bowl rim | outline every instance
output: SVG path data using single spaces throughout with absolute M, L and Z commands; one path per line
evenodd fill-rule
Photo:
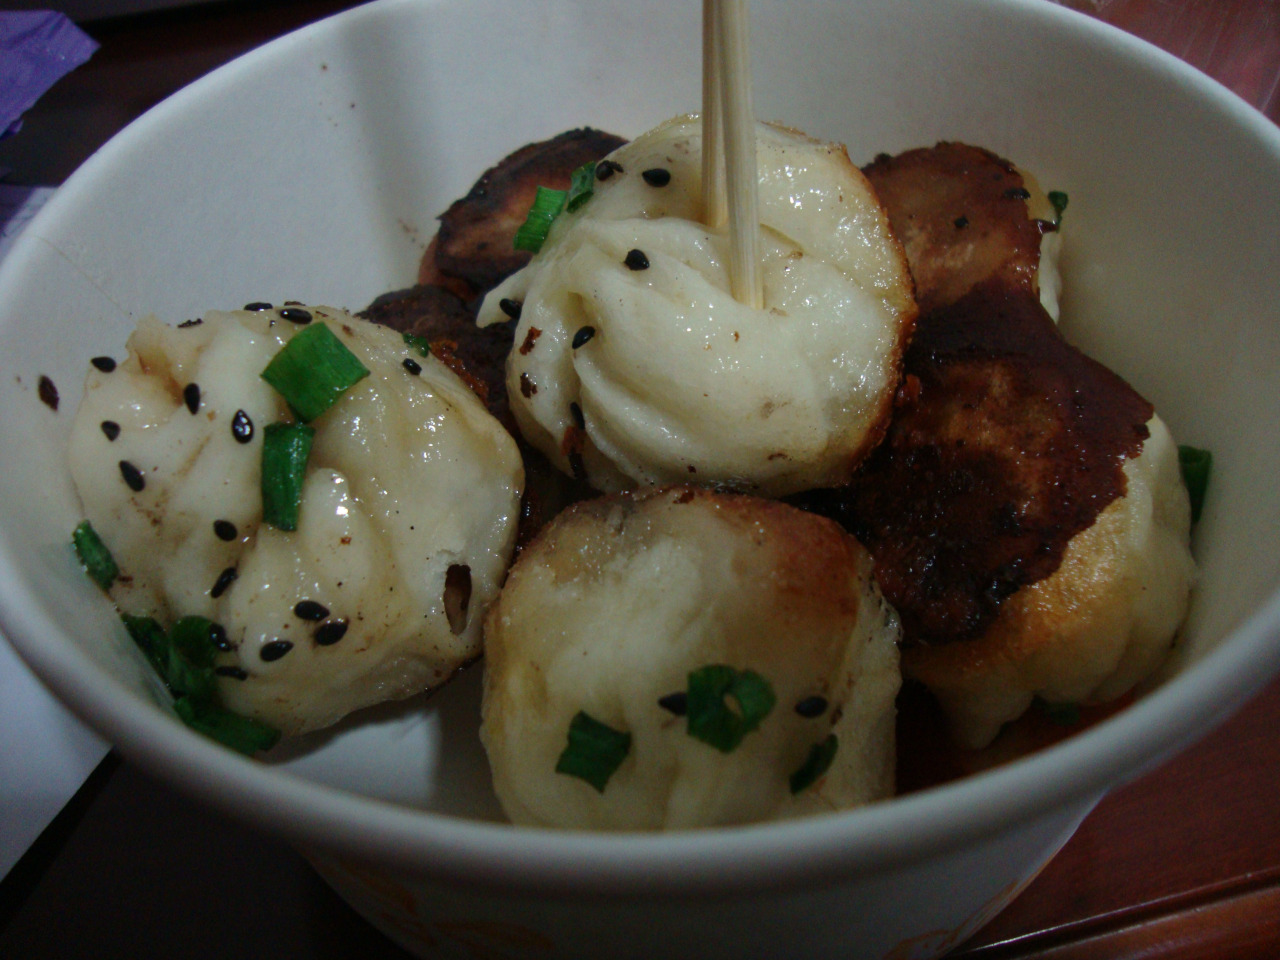
M 21 576 L 20 549 L 0 530 L 0 627 L 24 661 L 59 698 L 131 760 L 186 793 L 300 845 L 477 886 L 580 897 L 730 895 L 806 887 L 909 864 L 986 838 L 1075 804 L 1084 812 L 1110 787 L 1141 774 L 1203 734 L 1263 686 L 1280 665 L 1280 591 L 1275 592 L 1189 671 L 1176 677 L 1115 716 L 1061 743 L 999 768 L 867 807 L 781 822 L 683 832 L 614 834 L 516 827 L 419 810 L 317 783 L 225 750 L 105 682 L 88 656 L 69 642 L 47 642 L 60 631 Z M 37 252 L 38 225 L 72 213 L 79 197 L 91 190 L 97 171 L 193 100 L 217 92 L 259 62 L 351 22 L 416 0 L 379 0 L 308 25 L 226 64 L 154 107 L 96 152 L 58 191 L 0 268 L 0 294 Z M 1099 21 L 1040 0 L 964 0 L 969 6 L 1057 20 L 1114 55 L 1165 74 L 1171 81 L 1210 101 L 1280 158 L 1280 130 L 1231 91 L 1166 52 Z

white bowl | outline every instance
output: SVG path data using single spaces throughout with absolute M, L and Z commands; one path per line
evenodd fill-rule
M 659 836 L 607 836 L 502 826 L 477 737 L 478 683 L 472 674 L 431 700 L 377 710 L 261 763 L 244 759 L 190 733 L 156 702 L 142 660 L 68 548 L 79 511 L 64 466 L 68 428 L 89 357 L 120 350 L 134 321 L 149 311 L 171 322 L 254 300 L 298 299 L 360 308 L 380 292 L 409 284 L 435 216 L 490 164 L 517 146 L 584 123 L 630 136 L 699 103 L 699 12 L 696 4 L 381 0 L 281 39 L 189 87 L 142 118 L 69 179 L 0 269 L 0 627 L 45 682 L 131 759 L 213 804 L 299 843 L 338 890 L 401 943 L 422 953 L 461 956 L 486 947 L 510 956 L 931 956 L 962 940 L 1012 898 L 1059 847 L 1105 790 L 1161 761 L 1234 709 L 1280 667 L 1276 477 L 1280 469 L 1280 285 L 1274 227 L 1280 220 L 1280 135 L 1272 124 L 1206 77 L 1135 39 L 1040 0 L 870 0 L 847 4 L 757 6 L 752 13 L 757 113 L 848 144 L 854 160 L 952 138 L 989 146 L 1070 195 L 1063 265 L 1065 330 L 1153 400 L 1180 440 L 1213 449 L 1216 470 L 1194 544 L 1203 573 L 1174 676 L 1122 714 L 1062 744 L 987 774 L 864 809 L 797 822 Z M 57 414 L 36 399 L 41 374 L 62 389 Z

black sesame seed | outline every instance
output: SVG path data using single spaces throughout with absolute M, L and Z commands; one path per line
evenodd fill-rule
M 802 717 L 809 718 L 817 718 L 827 711 L 828 703 L 827 699 L 819 695 L 815 695 L 804 698 L 795 704 L 795 712 Z
M 238 577 L 238 571 L 233 567 L 228 567 L 221 572 L 210 592 L 210 596 L 215 599 L 220 597 Z
M 593 338 L 596 332 L 595 328 L 591 326 L 583 326 L 577 330 L 573 337 L 571 344 L 572 349 L 576 350 L 580 348 Z
M 46 405 L 55 411 L 58 409 L 59 401 L 59 393 L 52 379 L 44 375 L 40 375 L 38 382 L 38 387 L 37 391 L 39 399 Z
M 298 602 L 294 608 L 294 614 L 301 619 L 311 621 L 321 621 L 330 615 L 328 608 L 317 602 L 309 599 L 305 599 Z
M 1027 189 L 1023 188 L 1011 188 L 1004 191 L 1004 196 L 1010 199 L 1029 200 L 1031 195 Z
M 243 409 L 238 409 L 232 419 L 231 431 L 236 441 L 243 444 L 251 441 L 254 435 L 254 425 L 250 417 Z
M 571 402 L 569 407 L 571 415 L 576 425 L 580 428 L 585 428 L 585 420 L 583 412 L 579 404 L 575 402 Z
M 315 643 L 321 646 L 333 645 L 343 638 L 348 628 L 348 621 L 341 619 L 326 621 L 318 627 L 313 636 Z
M 422 371 L 421 365 L 412 358 L 404 358 L 402 362 L 403 367 L 410 373 L 414 375 L 420 375 Z
M 499 307 L 510 319 L 519 320 L 522 312 L 522 302 L 507 298 L 502 298 L 499 302 Z
M 196 414 L 199 408 L 201 399 L 201 392 L 197 383 L 191 383 L 184 387 L 183 394 L 184 403 L 191 414 Z
M 248 679 L 248 673 L 240 667 L 232 666 L 221 666 L 213 669 L 216 675 L 242 681 Z
M 605 181 L 616 173 L 620 174 L 624 172 L 623 167 L 615 161 L 606 159 L 598 163 L 595 171 L 597 180 Z
M 311 322 L 313 318 L 310 312 L 299 307 L 284 307 L 279 310 L 279 316 L 284 319 L 294 323 L 305 325 Z
M 213 622 L 209 629 L 209 637 L 210 641 L 215 648 L 224 652 L 228 652 L 234 649 L 234 645 L 230 642 L 225 629 L 222 625 Z
M 658 705 L 664 709 L 677 716 L 684 716 L 687 712 L 687 693 L 683 691 L 679 691 L 662 697 L 658 701 Z
M 293 642 L 286 640 L 274 640 L 263 645 L 260 651 L 260 658 L 265 662 L 272 662 L 280 659 L 293 649 Z
M 121 431 L 120 425 L 113 421 L 105 420 L 99 425 L 102 431 L 109 441 L 114 441 L 119 435 Z
M 135 492 L 141 492 L 145 487 L 145 478 L 139 469 L 131 463 L 122 459 L 118 465 L 122 476 L 127 485 Z
M 663 187 L 669 184 L 671 179 L 670 171 L 664 168 L 651 168 L 642 172 L 642 176 L 646 183 L 654 187 Z
M 235 540 L 239 534 L 235 524 L 225 519 L 218 519 L 213 522 L 213 529 L 216 536 L 221 540 L 228 542 Z
M 259 312 L 273 309 L 273 304 L 261 301 L 256 301 L 245 304 L 243 308 L 246 311 Z
M 100 371 L 106 373 L 113 372 L 117 365 L 116 361 L 112 358 L 108 356 L 99 356 L 91 359 L 91 364 Z
M 969 222 L 967 216 L 961 215 L 954 220 L 953 223 L 956 229 L 962 229 L 968 226 Z
M 624 260 L 624 264 L 630 269 L 634 271 L 649 269 L 650 263 L 646 255 L 640 249 L 633 249 L 629 251 Z

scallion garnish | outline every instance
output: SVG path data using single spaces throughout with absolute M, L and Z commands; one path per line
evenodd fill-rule
M 269 749 L 279 741 L 281 735 L 278 730 L 255 719 L 236 714 L 212 703 L 199 703 L 184 697 L 174 699 L 175 711 L 187 726 L 245 755 L 252 755 L 256 752 Z
M 167 679 L 169 656 L 169 640 L 162 626 L 152 617 L 131 615 L 123 612 L 121 618 L 130 636 L 142 651 L 157 674 Z
M 594 188 L 596 163 L 592 161 L 580 166 L 572 172 L 570 186 L 567 194 L 566 207 L 566 212 L 574 212 L 592 198 Z
M 302 329 L 274 356 L 261 375 L 285 400 L 302 421 L 309 422 L 324 413 L 348 390 L 370 372 L 324 323 L 315 323 Z
M 280 738 L 280 732 L 260 721 L 238 715 L 223 707 L 216 687 L 214 659 L 226 635 L 217 624 L 203 617 L 191 616 L 179 619 L 168 634 L 154 618 L 122 614 L 122 620 L 129 634 L 142 650 L 171 693 L 176 714 L 189 727 L 231 748 L 248 755 L 271 748 Z
M 567 195 L 566 191 L 549 189 L 538 185 L 533 203 L 525 221 L 517 231 L 514 241 L 514 248 L 535 253 L 539 251 L 545 241 L 552 224 L 564 207 Z
M 790 790 L 793 795 L 802 792 L 822 776 L 829 768 L 838 750 L 838 741 L 835 734 L 830 734 L 822 741 L 812 747 L 805 761 L 789 778 Z
M 1060 225 L 1064 212 L 1068 205 L 1068 194 L 1061 191 L 1050 191 L 1046 196 L 1053 207 L 1055 212 L 1054 225 Z
M 1213 461 L 1212 453 L 1207 450 L 1187 445 L 1179 445 L 1179 458 L 1182 477 L 1189 494 L 1191 509 L 1191 517 L 1193 524 L 1199 520 L 1206 494 Z
M 104 590 L 109 589 L 119 574 L 119 569 L 109 550 L 100 538 L 88 520 L 84 520 L 73 530 L 72 541 L 76 554 L 90 577 Z
M 725 753 L 733 752 L 748 732 L 755 730 L 774 707 L 776 699 L 768 680 L 751 670 L 739 671 L 727 665 L 709 665 L 688 674 L 687 715 L 687 733 Z M 733 701 L 736 709 L 731 708 L 729 700 Z
M 631 743 L 631 734 L 614 729 L 579 710 L 570 723 L 566 746 L 555 767 L 556 772 L 576 777 L 585 781 L 602 794 L 608 781 L 627 756 Z
M 405 343 L 417 351 L 422 357 L 429 357 L 431 354 L 430 344 L 426 337 L 410 333 L 405 333 L 402 335 Z
M 297 530 L 306 465 L 314 436 L 314 429 L 305 424 L 274 423 L 267 426 L 263 432 L 261 483 L 264 522 L 283 531 Z M 310 326 L 307 330 L 323 328 Z

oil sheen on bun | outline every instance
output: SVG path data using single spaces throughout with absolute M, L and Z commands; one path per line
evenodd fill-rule
M 227 643 L 214 659 L 219 695 L 225 708 L 268 723 L 288 735 L 325 727 L 353 710 L 435 687 L 480 653 L 482 613 L 499 589 L 513 547 L 523 472 L 516 444 L 460 379 L 439 361 L 408 346 L 400 334 L 329 307 L 294 308 L 293 317 L 308 316 L 308 326 L 288 321 L 277 310 L 208 312 L 199 323 L 170 327 L 151 316 L 142 320 L 128 342 L 129 356 L 111 371 L 91 370 L 73 429 L 70 466 L 87 515 L 113 554 L 123 574 L 110 591 L 121 610 L 170 625 L 183 616 L 203 616 L 224 627 Z M 260 374 L 295 333 L 322 323 L 371 371 L 310 423 L 315 432 L 304 480 L 297 530 L 286 531 L 264 524 L 261 488 L 263 434 L 270 423 L 294 419 L 287 403 Z M 137 466 L 145 483 L 137 491 L 121 480 L 120 460 Z
M 581 209 L 561 214 L 532 263 L 489 293 L 478 315 L 480 325 L 504 321 L 503 300 L 523 304 L 506 375 L 513 411 L 523 434 L 558 466 L 607 492 L 677 482 L 714 484 L 770 497 L 844 482 L 883 433 L 916 311 L 906 259 L 877 197 L 841 146 L 761 123 L 757 132 L 763 309 L 739 302 L 730 294 L 728 233 L 705 226 L 701 176 L 701 124 L 697 117 L 678 117 L 611 153 L 607 175 Z

